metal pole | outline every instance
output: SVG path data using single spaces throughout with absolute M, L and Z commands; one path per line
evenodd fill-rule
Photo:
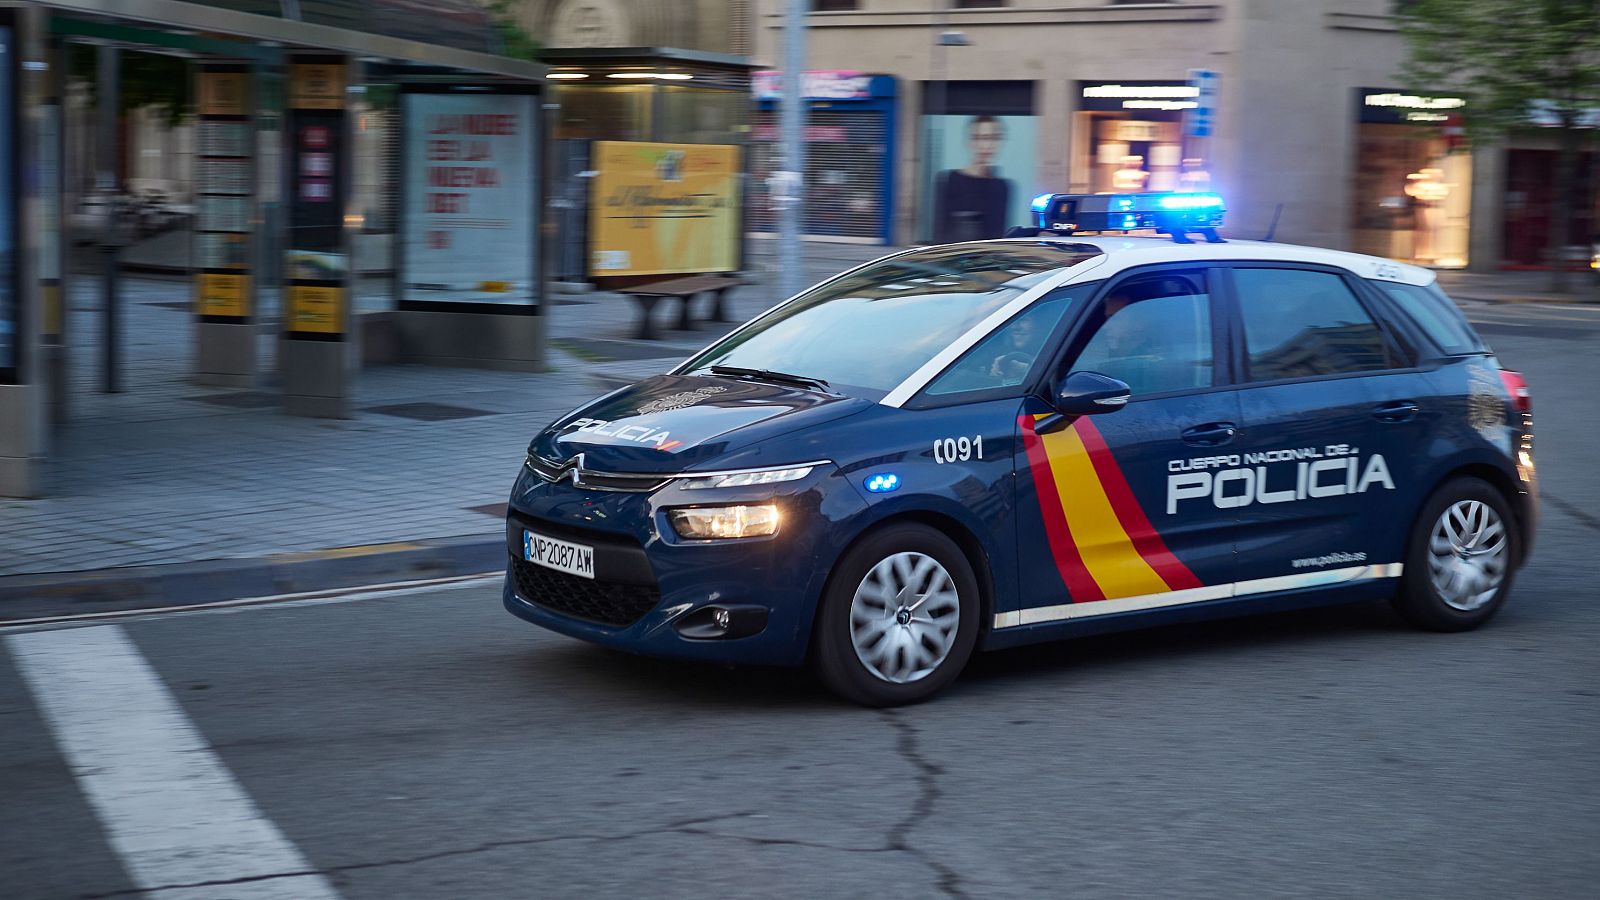
M 802 138 L 806 112 L 802 100 L 802 86 L 806 55 L 806 18 L 811 0 L 788 0 L 784 33 L 785 59 L 782 78 L 781 119 L 781 148 L 782 168 L 776 184 L 786 193 L 779 196 L 778 283 L 782 297 L 794 296 L 803 289 L 805 280 L 801 265 L 800 243 L 805 163 L 805 150 Z
M 101 197 L 105 211 L 105 231 L 101 245 L 104 269 L 102 348 L 102 391 L 108 393 L 121 392 L 118 323 L 120 253 L 119 249 L 120 203 L 117 173 L 119 152 L 118 117 L 120 99 L 119 48 L 102 44 L 97 51 L 97 88 L 98 122 L 96 146 L 97 166 L 96 191 Z

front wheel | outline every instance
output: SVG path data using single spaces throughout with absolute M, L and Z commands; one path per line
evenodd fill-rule
M 819 677 L 830 690 L 857 703 L 877 707 L 900 705 L 926 700 L 957 678 L 975 647 L 979 618 L 979 592 L 971 564 L 959 547 L 944 534 L 917 523 L 891 525 L 861 541 L 843 555 L 825 589 L 814 638 L 813 659 Z
M 1402 590 L 1394 605 L 1407 620 L 1420 627 L 1437 631 L 1461 631 L 1477 627 L 1496 614 L 1511 589 L 1514 565 L 1518 555 L 1517 532 L 1506 501 L 1499 491 L 1483 480 L 1464 476 L 1446 483 L 1429 498 L 1418 518 L 1409 541 Z

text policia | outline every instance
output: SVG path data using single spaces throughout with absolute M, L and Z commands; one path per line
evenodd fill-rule
M 1209 498 L 1216 508 L 1236 508 L 1258 503 L 1271 504 L 1364 493 L 1376 485 L 1392 491 L 1396 488 L 1382 454 L 1370 454 L 1363 465 L 1358 449 L 1341 443 L 1320 448 L 1298 448 L 1169 460 L 1168 469 L 1166 511 L 1170 516 L 1178 511 L 1180 501 Z

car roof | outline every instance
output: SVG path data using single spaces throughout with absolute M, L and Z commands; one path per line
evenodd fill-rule
M 1062 283 L 1105 278 L 1132 267 L 1165 263 L 1250 261 L 1311 263 L 1343 268 L 1361 277 L 1425 286 L 1436 281 L 1436 274 L 1430 269 L 1364 254 L 1284 243 L 1228 239 L 1221 243 L 1196 242 L 1182 245 L 1163 235 L 1041 235 L 1037 237 L 971 242 L 974 246 L 984 244 L 1029 243 L 1048 241 L 1085 245 L 1105 255 L 1092 263 L 1074 267 L 1082 277 L 1069 277 Z

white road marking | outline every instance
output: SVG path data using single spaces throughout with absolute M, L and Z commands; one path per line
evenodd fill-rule
M 6 642 L 79 785 L 98 815 L 111 845 L 136 886 L 161 900 L 221 900 L 337 900 L 339 895 L 257 807 L 206 742 L 123 629 L 113 626 L 6 635 Z M 225 882 L 190 888 L 167 887 Z
M 195 615 L 239 612 L 260 608 L 283 608 L 326 605 L 413 595 L 430 592 L 437 589 L 464 587 L 504 579 L 504 572 L 497 572 L 316 591 L 291 593 L 187 605 L 45 617 L 0 622 L 0 631 L 15 633 L 70 627 L 86 627 L 113 621 L 136 621 L 157 617 L 168 618 Z

